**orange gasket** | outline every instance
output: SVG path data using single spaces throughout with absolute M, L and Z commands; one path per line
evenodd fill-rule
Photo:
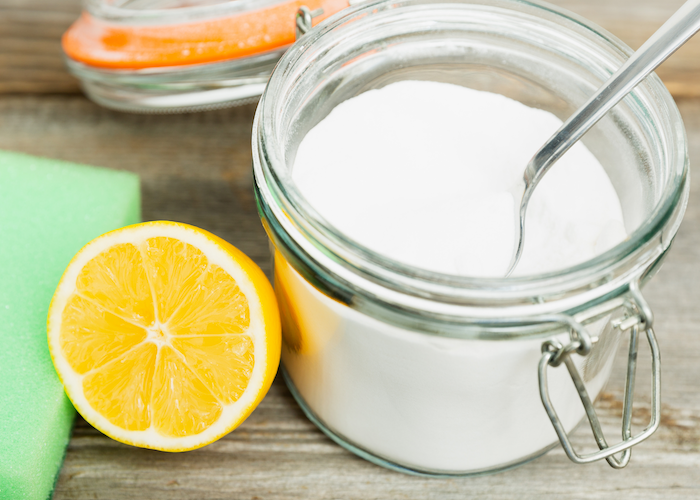
M 131 26 L 103 21 L 84 13 L 62 37 L 63 51 L 72 59 L 91 66 L 113 69 L 138 69 L 208 63 L 255 55 L 290 45 L 295 39 L 295 15 L 300 6 L 307 6 L 310 10 L 323 9 L 323 14 L 314 18 L 314 24 L 348 6 L 348 0 L 292 0 L 259 10 L 209 20 L 173 25 L 145 26 Z

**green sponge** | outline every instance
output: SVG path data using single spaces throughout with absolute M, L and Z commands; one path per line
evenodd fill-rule
M 138 222 L 140 218 L 139 178 L 132 174 L 78 165 L 20 154 L 0 151 L 0 499 L 45 499 L 50 498 L 66 449 L 74 416 L 74 411 L 54 370 L 47 347 L 46 320 L 51 298 L 62 274 L 74 254 L 90 240 L 109 230 Z

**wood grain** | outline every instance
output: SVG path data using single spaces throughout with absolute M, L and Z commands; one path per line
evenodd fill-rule
M 42 93 L 79 93 L 79 83 L 66 71 L 60 44 L 61 35 L 80 14 L 80 0 L 0 0 L 0 93 L 17 93 L 21 92 Z
M 700 362 L 699 309 L 700 289 L 700 208 L 692 202 L 668 260 L 645 292 L 655 312 L 663 362 L 663 416 L 660 431 L 634 450 L 631 464 L 622 471 L 611 470 L 604 462 L 581 467 L 570 462 L 559 448 L 513 471 L 479 478 L 430 479 L 399 474 L 368 463 L 332 443 L 305 418 L 282 382 L 278 379 L 263 402 L 240 428 L 214 444 L 193 452 L 170 454 L 124 446 L 106 437 L 78 419 L 53 500 L 122 499 L 281 499 L 463 499 L 467 497 L 545 499 L 696 499 L 700 492 Z M 236 244 L 269 272 L 268 245 L 251 196 L 250 126 L 254 109 L 250 106 L 212 112 L 174 116 L 127 115 L 105 110 L 78 96 L 0 96 L 0 148 L 132 171 L 142 177 L 144 219 L 174 219 L 201 226 Z M 610 440 L 619 436 L 624 360 L 621 355 L 608 389 L 597 405 Z M 700 157 L 700 100 L 682 100 L 679 105 L 688 129 L 691 158 Z M 648 357 L 643 350 L 637 388 L 636 430 L 648 421 Z M 575 446 L 591 449 L 591 434 L 583 425 L 574 434 Z M 691 175 L 693 198 L 700 188 L 700 166 Z
M 80 14 L 80 0 L 0 0 L 0 93 L 79 93 L 79 83 L 65 70 L 60 43 L 60 36 Z M 684 0 L 551 0 L 551 3 L 570 10 L 597 23 L 636 49 L 682 4 Z M 658 73 L 674 96 L 700 96 L 700 36 L 682 48 L 668 61 L 659 68 Z

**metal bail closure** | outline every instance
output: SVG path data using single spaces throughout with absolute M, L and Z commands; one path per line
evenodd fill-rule
M 612 446 L 608 446 L 592 402 L 581 377 L 571 357 L 572 352 L 585 356 L 590 352 L 591 340 L 585 328 L 571 317 L 562 318 L 571 328 L 571 341 L 565 346 L 554 340 L 545 341 L 542 346 L 542 357 L 539 363 L 539 389 L 542 402 L 566 454 L 574 463 L 585 464 L 604 459 L 614 468 L 623 468 L 628 464 L 631 456 L 631 448 L 651 436 L 659 426 L 661 410 L 660 399 L 660 356 L 657 341 L 653 331 L 651 310 L 639 291 L 639 284 L 635 281 L 630 286 L 631 303 L 627 306 L 635 312 L 615 325 L 620 331 L 630 330 L 630 340 L 622 423 L 622 441 Z M 580 456 L 573 448 L 565 430 L 553 406 L 548 392 L 547 373 L 548 366 L 558 367 L 562 362 L 566 365 L 582 402 L 592 431 L 600 451 Z M 635 436 L 631 436 L 632 413 L 638 346 L 639 331 L 644 331 L 651 350 L 652 363 L 651 410 L 650 422 L 642 432 Z M 613 455 L 623 452 L 619 459 Z
M 323 14 L 324 10 L 321 8 L 311 11 L 307 6 L 301 6 L 298 10 L 296 14 L 296 38 L 298 39 L 309 31 L 312 27 L 312 20 L 316 17 Z

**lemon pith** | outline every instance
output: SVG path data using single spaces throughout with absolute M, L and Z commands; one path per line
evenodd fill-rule
M 261 270 L 239 250 L 208 232 L 179 223 L 155 222 L 130 226 L 101 236 L 84 247 L 70 263 L 56 291 L 49 311 L 48 333 L 50 353 L 70 400 L 87 421 L 109 436 L 129 444 L 168 451 L 193 449 L 214 441 L 240 424 L 255 408 L 269 388 L 278 366 L 280 345 L 279 317 L 273 291 Z

